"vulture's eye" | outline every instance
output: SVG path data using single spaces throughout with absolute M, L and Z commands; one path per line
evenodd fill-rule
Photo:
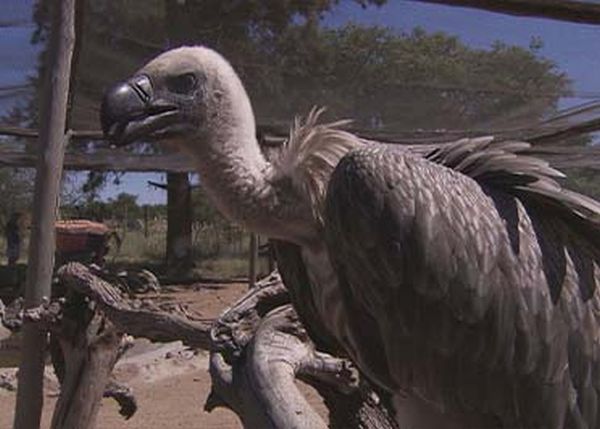
M 167 80 L 167 86 L 170 91 L 179 94 L 189 94 L 196 88 L 197 84 L 197 80 L 195 75 L 191 73 L 187 73 L 172 77 Z

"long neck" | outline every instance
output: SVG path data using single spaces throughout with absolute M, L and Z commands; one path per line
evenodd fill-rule
M 195 158 L 201 181 L 209 197 L 221 212 L 232 221 L 239 223 L 253 231 L 274 238 L 284 239 L 301 244 L 314 236 L 315 224 L 308 204 L 289 187 L 273 182 L 273 166 L 264 158 L 256 139 L 254 115 L 248 98 L 240 82 L 237 78 L 227 80 L 228 87 L 223 87 L 218 100 L 218 108 L 213 113 L 207 112 L 207 125 L 197 137 L 199 141 L 191 142 L 187 152 Z

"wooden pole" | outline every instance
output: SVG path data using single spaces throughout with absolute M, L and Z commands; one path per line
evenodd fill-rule
M 65 134 L 71 65 L 75 41 L 75 8 L 76 0 L 63 0 L 54 4 L 49 49 L 46 57 L 49 61 L 41 95 L 39 152 L 35 184 L 32 227 L 25 295 L 25 308 L 39 307 L 45 297 L 50 297 L 55 247 L 55 222 L 65 146 L 69 138 Z M 17 399 L 14 422 L 14 429 L 39 429 L 43 400 L 43 379 L 47 334 L 44 330 L 31 323 L 24 323 L 23 330 L 22 356 L 19 372 Z
M 169 272 L 180 274 L 187 273 L 192 267 L 192 221 L 191 198 L 191 189 L 188 173 L 167 173 L 167 246 L 166 250 L 167 268 Z
M 257 279 L 257 273 L 258 251 L 258 238 L 256 234 L 252 233 L 250 235 L 250 242 L 249 269 L 249 288 L 253 288 L 255 286 Z
M 600 24 L 600 3 L 589 1 L 565 0 L 504 0 L 500 1 L 496 0 L 415 0 L 419 2 L 441 4 L 451 6 L 468 7 L 517 16 L 542 18 L 586 24 L 592 24 L 596 25 Z
M 148 227 L 149 219 L 149 208 L 147 204 L 146 203 L 143 207 L 144 225 L 144 236 L 147 240 L 149 233 L 149 225 Z
M 167 254 L 167 269 L 171 272 L 187 272 L 193 267 L 192 252 L 192 224 L 193 218 L 191 198 L 191 186 L 188 173 L 168 172 L 167 177 Z M 166 23 L 166 30 L 169 42 L 169 47 L 173 48 L 188 43 L 193 27 L 188 11 L 189 5 L 184 1 L 166 0 L 165 5 Z

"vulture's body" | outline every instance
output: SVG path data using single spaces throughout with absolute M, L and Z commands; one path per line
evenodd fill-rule
M 153 134 L 170 138 L 195 160 L 202 182 L 215 205 L 231 219 L 259 233 L 298 246 L 281 245 L 280 269 L 303 321 L 313 330 L 333 337 L 372 381 L 396 396 L 401 427 L 600 428 L 600 343 L 598 332 L 600 313 L 600 204 L 562 188 L 552 179 L 559 174 L 542 162 L 523 154 L 529 145 L 516 142 L 496 142 L 488 138 L 460 141 L 421 158 L 398 148 L 362 140 L 336 127 L 341 124 L 317 125 L 315 112 L 293 127 L 287 147 L 278 161 L 267 161 L 256 142 L 253 112 L 244 88 L 228 63 L 214 52 L 204 48 L 183 48 L 164 53 L 144 67 L 133 79 L 107 93 L 103 108 L 103 128 L 118 143 Z

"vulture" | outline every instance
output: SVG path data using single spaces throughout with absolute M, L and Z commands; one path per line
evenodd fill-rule
M 174 144 L 193 161 L 210 201 L 228 218 L 280 243 L 279 268 L 302 320 L 318 334 L 333 340 L 370 380 L 393 397 L 397 420 L 402 428 L 600 428 L 600 203 L 566 189 L 560 183 L 561 173 L 532 155 L 529 143 L 484 137 L 463 139 L 420 155 L 398 146 L 366 140 L 343 129 L 344 122 L 322 123 L 319 109 L 294 122 L 281 155 L 268 160 L 258 143 L 253 109 L 242 82 L 227 60 L 210 48 L 197 46 L 176 48 L 158 55 L 131 77 L 107 90 L 100 109 L 103 132 L 116 146 L 151 137 Z

